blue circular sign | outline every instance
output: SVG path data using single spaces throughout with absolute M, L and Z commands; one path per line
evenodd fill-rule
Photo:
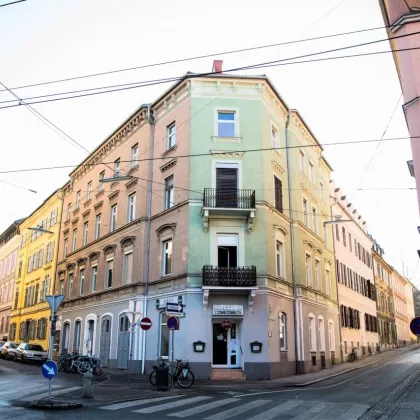
M 42 367 L 42 373 L 45 378 L 50 380 L 56 376 L 58 370 L 57 365 L 54 361 L 49 360 L 47 361 L 46 361 Z
M 173 317 L 169 317 L 167 321 L 167 326 L 169 330 L 174 330 L 178 328 L 178 320 L 177 318 L 172 316 Z
M 414 317 L 410 323 L 410 328 L 411 332 L 415 335 L 420 336 L 420 317 L 416 317 L 415 319 Z

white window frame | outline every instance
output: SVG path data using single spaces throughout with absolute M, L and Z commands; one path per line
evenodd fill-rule
M 329 320 L 328 323 L 329 344 L 329 347 L 330 351 L 335 351 L 335 331 L 334 324 L 332 320 Z
M 83 296 L 84 292 L 84 288 L 85 274 L 85 269 L 84 267 L 79 269 L 79 296 Z
M 136 212 L 136 193 L 133 193 L 128 196 L 128 213 L 127 218 L 129 224 L 135 220 Z
M 305 226 L 307 226 L 307 228 L 309 223 L 308 216 L 308 201 L 304 196 L 302 199 L 302 203 L 303 217 Z
M 77 228 L 74 228 L 72 232 L 72 241 L 71 252 L 74 252 L 76 250 L 77 246 Z
M 168 210 L 174 206 L 174 175 L 171 175 L 164 179 L 165 194 L 164 195 L 164 210 Z M 168 189 L 168 182 L 171 178 L 172 180 L 172 187 Z
M 117 226 L 117 220 L 118 208 L 117 204 L 115 204 L 110 207 L 110 217 L 109 228 L 109 232 L 112 232 L 116 230 Z
M 317 209 L 314 207 L 312 207 L 312 212 L 311 217 L 312 215 L 312 229 L 316 235 L 318 232 L 317 215 Z
M 75 206 L 76 210 L 80 208 L 81 194 L 81 190 L 79 190 L 78 192 L 77 190 L 76 197 L 76 204 Z
M 214 109 L 214 135 L 215 137 L 226 138 L 236 138 L 240 137 L 239 120 L 240 122 L 239 108 L 233 107 L 218 107 Z M 219 136 L 218 127 L 219 121 L 218 116 L 219 118 L 219 113 L 233 113 L 235 114 L 234 123 L 234 136 L 230 137 Z
M 166 312 L 162 311 L 159 315 L 159 330 L 158 351 L 158 357 L 160 357 L 163 359 L 169 359 L 170 348 L 169 341 L 169 331 L 167 328 L 167 321 L 163 321 L 163 316 L 167 316 Z M 168 333 L 167 335 L 168 337 L 168 354 L 163 356 L 161 351 L 162 345 L 162 334 L 163 328 L 166 328 Z
M 132 168 L 138 164 L 137 159 L 138 161 L 138 151 L 139 151 L 138 147 L 138 143 L 137 143 L 131 147 L 131 157 L 130 168 Z
M 132 283 L 133 263 L 133 250 L 131 249 L 129 250 L 124 252 L 123 257 L 123 267 L 122 284 L 124 285 Z M 132 277 L 128 278 L 127 262 L 127 259 L 130 254 L 131 256 L 131 276 Z
M 120 158 L 119 158 L 114 161 L 114 176 L 118 176 L 120 174 L 121 166 L 120 162 L 121 162 Z
M 314 315 L 309 313 L 308 318 L 309 338 L 309 348 L 310 352 L 316 352 L 317 350 L 317 330 L 316 319 Z
M 285 272 L 284 266 L 285 260 L 285 256 L 284 243 L 278 239 L 276 237 L 275 246 L 275 251 L 276 259 L 275 257 L 276 267 L 276 273 L 277 277 L 284 278 L 285 278 L 284 272 Z
M 326 292 L 327 295 L 331 295 L 331 289 L 332 291 L 331 284 L 331 266 L 328 262 L 326 268 L 325 272 Z
M 167 126 L 167 148 L 168 150 L 172 148 L 176 145 L 176 123 L 175 121 L 173 122 Z
M 304 175 L 305 173 L 305 154 L 300 148 L 299 153 L 299 166 L 300 170 Z
M 87 188 L 87 192 L 86 201 L 89 201 L 91 199 L 92 185 L 92 181 L 90 181 L 89 183 L 88 181 Z
M 105 178 L 105 171 L 101 171 L 99 175 L 99 186 L 98 188 L 99 192 L 100 192 L 104 190 L 104 183 L 100 181 Z
M 97 283 L 98 265 L 96 264 L 91 266 L 90 281 L 90 289 L 91 293 L 95 292 L 96 290 Z
M 314 183 L 314 163 L 310 160 L 309 159 L 308 172 L 308 176 L 309 180 L 313 185 Z
M 94 238 L 95 240 L 99 238 L 100 238 L 101 228 L 101 224 L 102 214 L 100 213 L 95 216 L 95 229 Z M 99 224 L 98 222 L 99 220 Z
M 89 226 L 89 222 L 87 220 L 83 225 L 83 246 L 87 245 L 88 241 Z
M 271 123 L 271 132 L 270 130 L 271 145 L 272 149 L 276 151 L 278 153 L 280 153 L 280 140 L 279 131 L 277 127 L 277 125 L 272 122 Z M 273 136 L 273 131 L 275 135 Z
M 68 203 L 66 211 L 66 220 L 70 220 L 71 216 L 71 214 L 72 204 L 70 203 Z
M 67 258 L 66 257 L 68 253 L 68 238 L 66 238 L 64 239 L 63 250 L 63 258 Z
M 320 344 L 319 343 L 320 351 L 325 352 L 326 349 L 325 344 L 325 323 L 324 319 L 320 314 L 318 317 L 318 323 L 317 327 L 319 340 Z
M 312 254 L 311 254 L 306 251 L 305 254 L 305 273 L 306 285 L 309 287 L 313 287 L 312 270 Z
M 283 312 L 279 312 L 279 339 L 280 351 L 287 351 L 288 349 L 288 340 L 287 319 L 287 314 Z M 282 347 L 281 342 L 281 338 L 283 334 L 283 341 L 284 345 Z
M 314 265 L 315 283 L 315 287 L 317 290 L 321 290 L 322 289 L 321 284 L 321 274 L 320 276 L 321 270 L 321 262 L 319 258 L 315 258 L 314 261 Z
M 109 289 L 113 287 L 113 284 L 115 280 L 114 271 L 114 258 L 112 257 L 113 258 L 109 258 L 106 260 L 105 269 L 105 289 Z M 111 285 L 109 285 L 109 273 L 108 266 L 112 261 L 112 272 Z
M 71 272 L 69 273 L 68 274 L 68 297 L 71 298 L 72 296 L 73 288 L 74 278 L 74 274 L 75 273 Z
M 173 238 L 168 238 L 164 240 L 162 240 L 162 256 L 161 273 L 162 277 L 172 276 L 173 266 L 173 249 L 174 251 L 173 242 Z M 167 271 L 166 261 L 166 257 L 167 249 L 169 250 L 169 248 L 166 248 L 166 244 L 170 242 L 171 244 L 171 253 L 170 264 L 170 268 L 169 272 L 165 272 Z

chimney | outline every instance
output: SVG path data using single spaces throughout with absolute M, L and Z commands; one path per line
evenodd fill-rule
M 215 73 L 222 73 L 223 61 L 224 60 L 215 60 L 213 61 L 213 65 L 212 72 Z

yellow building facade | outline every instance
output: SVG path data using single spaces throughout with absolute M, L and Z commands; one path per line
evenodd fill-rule
M 48 340 L 50 333 L 49 320 L 51 313 L 45 296 L 54 294 L 58 240 L 62 208 L 62 201 L 55 192 L 49 198 L 19 225 L 21 237 L 21 245 L 18 251 L 17 259 L 16 278 L 10 325 L 9 339 L 19 342 L 28 342 L 42 345 L 43 349 L 48 349 Z M 50 233 L 29 230 L 30 228 L 40 228 Z

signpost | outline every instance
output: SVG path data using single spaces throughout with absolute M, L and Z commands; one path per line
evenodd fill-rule
M 49 379 L 49 399 L 51 402 L 51 379 L 56 376 L 57 372 L 57 367 L 56 363 L 52 361 L 53 353 L 53 343 L 55 331 L 56 322 L 57 322 L 56 318 L 55 313 L 61 304 L 63 299 L 64 299 L 64 295 L 47 295 L 46 299 L 51 309 L 50 326 L 50 332 L 48 354 L 48 361 L 44 364 L 42 369 L 42 373 L 45 378 Z
M 166 306 L 166 314 L 169 316 L 182 316 L 184 312 L 183 313 L 184 306 L 183 304 L 175 303 L 167 303 Z
M 174 381 L 175 366 L 174 365 L 174 331 L 179 328 L 178 327 L 178 319 L 174 316 L 170 316 L 167 321 L 167 324 L 168 330 L 171 330 L 172 342 L 171 366 L 172 370 L 171 381 L 171 389 L 173 389 Z
M 413 334 L 419 337 L 420 335 L 420 317 L 416 317 L 415 319 L 414 317 L 410 323 L 410 329 Z
M 142 330 L 146 331 L 150 329 L 152 325 L 152 322 L 150 318 L 146 317 L 143 317 L 140 322 L 140 326 Z

